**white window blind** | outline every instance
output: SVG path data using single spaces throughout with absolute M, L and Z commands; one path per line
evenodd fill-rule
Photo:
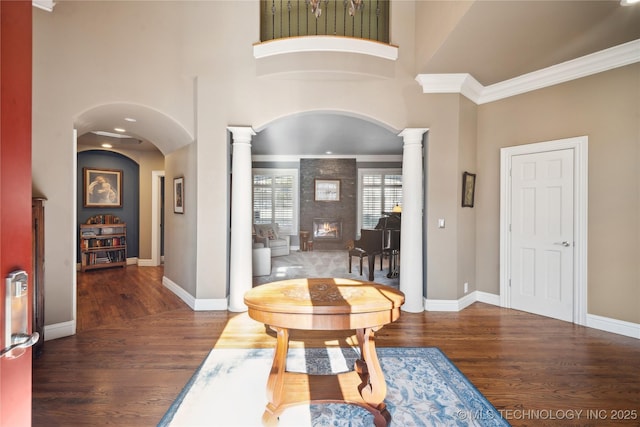
M 391 212 L 395 204 L 402 205 L 402 172 L 398 169 L 359 169 L 359 191 L 360 189 L 358 222 L 360 228 L 374 228 L 377 224 L 379 219 L 383 216 L 383 212 Z
M 298 227 L 298 169 L 253 169 L 253 207 L 254 223 L 258 224 L 275 223 L 279 224 L 280 231 L 286 234 L 295 234 Z

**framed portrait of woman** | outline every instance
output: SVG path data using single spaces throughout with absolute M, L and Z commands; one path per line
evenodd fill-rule
M 90 168 L 86 167 L 83 170 L 83 206 L 86 208 L 105 208 L 122 207 L 123 170 Z

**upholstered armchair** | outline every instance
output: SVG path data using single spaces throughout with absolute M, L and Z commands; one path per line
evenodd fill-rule
M 290 236 L 281 234 L 277 223 L 272 223 L 270 224 L 254 224 L 255 236 L 255 243 L 262 243 L 266 247 L 271 248 L 271 257 L 277 256 L 290 255 Z

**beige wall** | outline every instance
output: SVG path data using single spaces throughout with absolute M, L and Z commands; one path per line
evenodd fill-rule
M 459 224 L 457 220 L 458 212 L 458 194 L 460 178 L 458 178 L 460 149 L 460 106 L 462 98 L 460 95 L 423 95 L 432 109 L 428 125 L 429 131 L 427 150 L 427 174 L 426 229 L 427 235 L 426 284 L 427 298 L 438 300 L 454 300 L 458 298 L 458 260 Z M 445 228 L 438 228 L 438 219 L 445 219 Z
M 253 59 L 252 46 L 259 39 L 258 28 L 247 28 L 246 21 L 258 22 L 259 3 L 231 1 L 193 2 L 95 2 L 59 2 L 53 14 L 34 9 L 33 185 L 48 197 L 46 221 L 57 226 L 46 228 L 46 321 L 48 325 L 74 320 L 75 244 L 75 147 L 73 141 L 74 120 L 85 111 L 104 104 L 124 102 L 146 106 L 169 117 L 197 139 L 187 147 L 165 151 L 165 175 L 168 189 L 174 176 L 185 176 L 185 215 L 172 214 L 172 198 L 167 198 L 165 276 L 197 299 L 224 299 L 227 294 L 228 270 L 229 140 L 228 125 L 262 127 L 281 117 L 302 112 L 328 110 L 358 115 L 399 130 L 409 127 L 429 127 L 427 154 L 428 179 L 425 225 L 427 236 L 427 297 L 435 299 L 459 299 L 464 281 L 484 292 L 497 293 L 499 147 L 584 134 L 590 134 L 590 313 L 639 322 L 631 307 L 638 302 L 638 148 L 637 107 L 637 67 L 630 67 L 479 107 L 459 95 L 424 95 L 415 80 L 418 71 L 414 52 L 428 52 L 416 36 L 425 29 L 415 25 L 416 13 L 427 14 L 426 5 L 408 1 L 392 2 L 392 43 L 399 46 L 399 60 L 392 62 L 364 59 L 345 54 L 321 55 L 322 61 L 309 54 L 286 55 L 266 61 Z M 461 171 L 475 169 L 479 176 L 475 209 L 460 208 Z M 454 23 L 465 9 L 461 6 L 449 16 Z M 437 218 L 446 218 L 447 228 L 437 229 Z M 611 189 L 625 190 L 617 197 Z M 616 246 L 614 259 L 609 249 Z
M 499 196 L 500 148 L 524 144 L 584 135 L 588 136 L 588 187 L 588 313 L 636 323 L 640 322 L 640 192 L 640 65 L 635 64 L 564 84 L 480 106 L 478 116 L 478 190 L 477 219 L 478 225 L 477 265 L 478 289 L 495 294 L 499 292 Z
M 427 189 L 425 226 L 427 242 L 426 277 L 426 295 L 428 299 L 439 300 L 456 300 L 464 296 L 464 282 L 469 283 L 469 293 L 476 289 L 475 252 L 476 209 L 461 207 L 461 197 L 462 175 L 464 171 L 475 173 L 476 165 L 476 146 L 477 106 L 463 96 L 455 94 L 423 95 L 426 104 L 421 108 L 428 120 L 429 133 L 426 154 Z M 445 228 L 439 228 L 437 222 L 444 218 Z
M 434 55 L 449 34 L 461 20 L 475 1 L 465 1 L 461 0 L 451 1 L 439 1 L 431 0 L 429 1 L 420 1 L 416 2 L 416 20 L 419 24 L 416 27 L 416 39 L 421 41 L 416 46 L 416 74 L 423 73 L 428 60 Z
M 196 196 L 198 186 L 196 180 L 196 144 L 192 144 L 167 155 L 165 159 L 165 186 L 166 190 L 165 205 L 165 240 L 164 244 L 165 262 L 164 275 L 174 283 L 180 286 L 191 295 L 195 297 L 197 293 L 195 276 L 197 267 L 196 258 L 197 231 L 196 226 L 197 209 Z M 183 201 L 184 207 L 184 213 L 174 213 L 173 186 L 173 179 L 177 177 L 184 177 Z
M 152 256 L 151 238 L 152 230 L 151 218 L 152 216 L 152 173 L 155 171 L 164 171 L 164 156 L 158 151 L 156 152 L 144 152 L 139 155 L 140 175 L 140 193 L 139 210 L 140 214 L 139 231 L 139 259 L 144 260 L 150 260 Z
M 457 178 L 457 211 L 458 209 L 456 220 L 459 226 L 457 267 L 458 279 L 456 284 L 457 298 L 464 296 L 464 282 L 468 283 L 468 293 L 476 290 L 476 213 L 475 202 L 473 208 L 462 207 L 462 178 L 464 172 L 476 173 L 477 165 L 477 106 L 466 98 L 461 96 L 460 115 L 460 130 Z

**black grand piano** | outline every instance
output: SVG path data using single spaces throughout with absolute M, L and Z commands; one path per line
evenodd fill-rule
M 401 218 L 401 212 L 385 212 L 383 217 L 380 218 L 375 228 L 383 230 L 383 255 L 389 257 L 389 271 L 387 275 L 388 278 L 398 277 L 399 271 L 399 262 L 400 240 Z
M 361 238 L 354 241 L 354 248 L 349 251 L 349 272 L 351 272 L 351 256 L 360 256 L 360 272 L 362 275 L 362 259 L 366 256 L 368 260 L 369 270 L 369 282 L 374 280 L 375 257 L 380 255 L 380 267 L 382 270 L 382 260 L 383 256 L 389 257 L 389 271 L 386 277 L 391 278 L 397 277 L 399 273 L 399 263 L 401 213 L 390 212 L 381 217 L 374 229 L 361 229 Z

